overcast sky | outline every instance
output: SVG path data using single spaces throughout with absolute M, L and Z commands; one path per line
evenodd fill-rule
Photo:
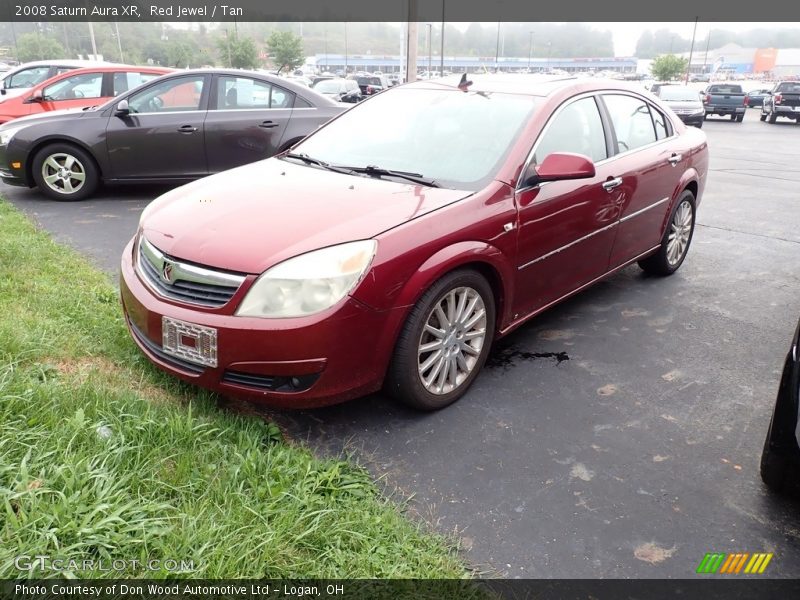
M 685 38 L 691 39 L 694 26 L 694 22 L 684 22 L 664 23 L 658 22 L 634 23 L 587 23 L 594 28 L 612 31 L 616 56 L 634 56 L 636 44 L 642 32 L 647 29 L 654 31 L 660 29 L 668 29 Z M 704 39 L 708 31 L 712 29 L 724 29 L 734 31 L 743 31 L 754 29 L 800 28 L 800 23 L 787 22 L 775 23 L 750 22 L 746 23 L 736 22 L 698 22 L 697 27 L 697 39 Z

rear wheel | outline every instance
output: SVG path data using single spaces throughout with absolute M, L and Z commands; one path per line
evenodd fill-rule
M 671 275 L 680 267 L 685 258 L 689 248 L 693 234 L 695 219 L 695 198 L 691 191 L 685 190 L 679 198 L 670 216 L 669 223 L 662 239 L 660 247 L 656 253 L 638 262 L 639 266 L 646 272 L 653 275 L 664 276 Z
M 735 113 L 730 115 L 730 119 L 733 121 L 734 121 L 738 118 L 737 117 Z
M 414 408 L 431 411 L 443 408 L 459 399 L 468 389 L 485 363 L 494 337 L 495 317 L 494 297 L 486 279 L 472 269 L 462 269 L 445 275 L 426 291 L 411 311 L 399 337 L 388 373 L 385 389 L 398 400 Z
M 760 474 L 763 482 L 771 489 L 777 492 L 781 492 L 785 490 L 789 481 L 791 471 L 788 459 L 773 452 L 770 446 L 774 416 L 774 414 L 767 434 L 762 454 L 760 464 Z
M 764 122 L 765 120 L 766 122 L 767 114 L 763 111 L 763 107 L 762 110 L 760 114 L 760 121 Z
M 736 121 L 741 123 L 743 121 L 744 115 L 745 114 L 741 114 L 736 117 Z
M 772 112 L 769 113 L 768 121 L 771 125 L 772 124 L 776 123 L 777 115 L 776 113 Z
M 42 192 L 54 200 L 65 201 L 75 201 L 85 199 L 95 191 L 99 183 L 99 172 L 91 156 L 81 149 L 70 144 L 51 144 L 38 152 L 34 157 L 32 163 L 32 172 L 35 183 Z

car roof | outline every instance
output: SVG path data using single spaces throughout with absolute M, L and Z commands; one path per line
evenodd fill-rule
M 576 93 L 598 90 L 609 90 L 632 91 L 638 94 L 642 94 L 644 90 L 639 86 L 618 80 L 597 78 L 581 78 L 573 76 L 552 76 L 529 74 L 467 74 L 467 80 L 472 82 L 468 89 L 472 92 L 491 92 L 517 94 L 545 97 L 573 89 Z M 423 89 L 432 89 L 444 87 L 457 88 L 463 74 L 455 74 L 441 78 L 428 80 L 419 80 L 412 83 L 404 84 L 403 87 L 411 87 Z
M 84 67 L 98 65 L 110 65 L 114 63 L 106 61 L 85 60 L 73 59 L 54 59 L 50 60 L 46 60 L 32 61 L 21 64 L 13 68 L 15 71 L 30 67 L 41 66 L 63 66 Z

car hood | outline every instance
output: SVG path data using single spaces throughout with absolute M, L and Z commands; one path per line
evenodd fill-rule
M 11 127 L 38 124 L 49 121 L 57 121 L 66 118 L 81 118 L 88 114 L 94 114 L 98 111 L 84 108 L 70 108 L 51 111 L 20 117 L 7 122 L 4 126 Z M 0 112 L 2 109 L 2 105 L 0 105 Z
M 694 101 L 684 101 L 666 100 L 662 100 L 663 103 L 668 106 L 672 109 L 694 109 L 698 110 L 703 108 L 703 104 L 700 100 Z
M 414 184 L 336 173 L 275 158 L 271 158 L 205 178 L 168 192 L 149 205 L 142 215 L 141 223 L 144 236 L 162 251 L 176 258 L 212 267 L 245 273 L 260 273 L 278 262 L 303 253 L 336 244 L 371 238 L 387 230 L 470 195 L 470 191 L 425 187 Z

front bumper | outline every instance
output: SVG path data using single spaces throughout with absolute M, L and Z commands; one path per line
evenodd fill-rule
M 5 183 L 9 185 L 31 187 L 31 183 L 27 176 L 25 168 L 25 163 L 19 152 L 16 152 L 8 146 L 0 145 L 0 179 Z M 11 165 L 15 162 L 21 166 L 15 168 Z M 13 139 L 11 143 L 13 146 Z
M 230 396 L 240 397 L 283 408 L 310 408 L 337 403 L 377 391 L 381 387 L 393 346 L 393 332 L 401 316 L 401 309 L 377 311 L 351 298 L 320 314 L 307 317 L 283 319 L 266 319 L 235 316 L 229 311 L 194 308 L 156 296 L 141 280 L 133 265 L 133 240 L 124 251 L 121 264 L 120 294 L 127 325 L 134 340 L 145 355 L 160 368 L 190 383 Z M 217 367 L 205 367 L 168 355 L 162 348 L 162 320 L 164 316 L 217 330 Z M 237 302 L 241 299 L 238 292 L 230 302 Z M 293 388 L 292 378 L 301 383 Z
M 792 346 L 785 360 L 771 424 L 769 439 L 770 448 L 772 452 L 785 458 L 795 465 L 795 468 L 800 469 L 800 410 L 798 392 L 800 381 L 800 324 L 798 324 Z
M 698 126 L 702 126 L 704 119 L 705 113 L 698 114 L 692 115 L 687 115 L 679 114 L 678 117 L 684 124 Z

